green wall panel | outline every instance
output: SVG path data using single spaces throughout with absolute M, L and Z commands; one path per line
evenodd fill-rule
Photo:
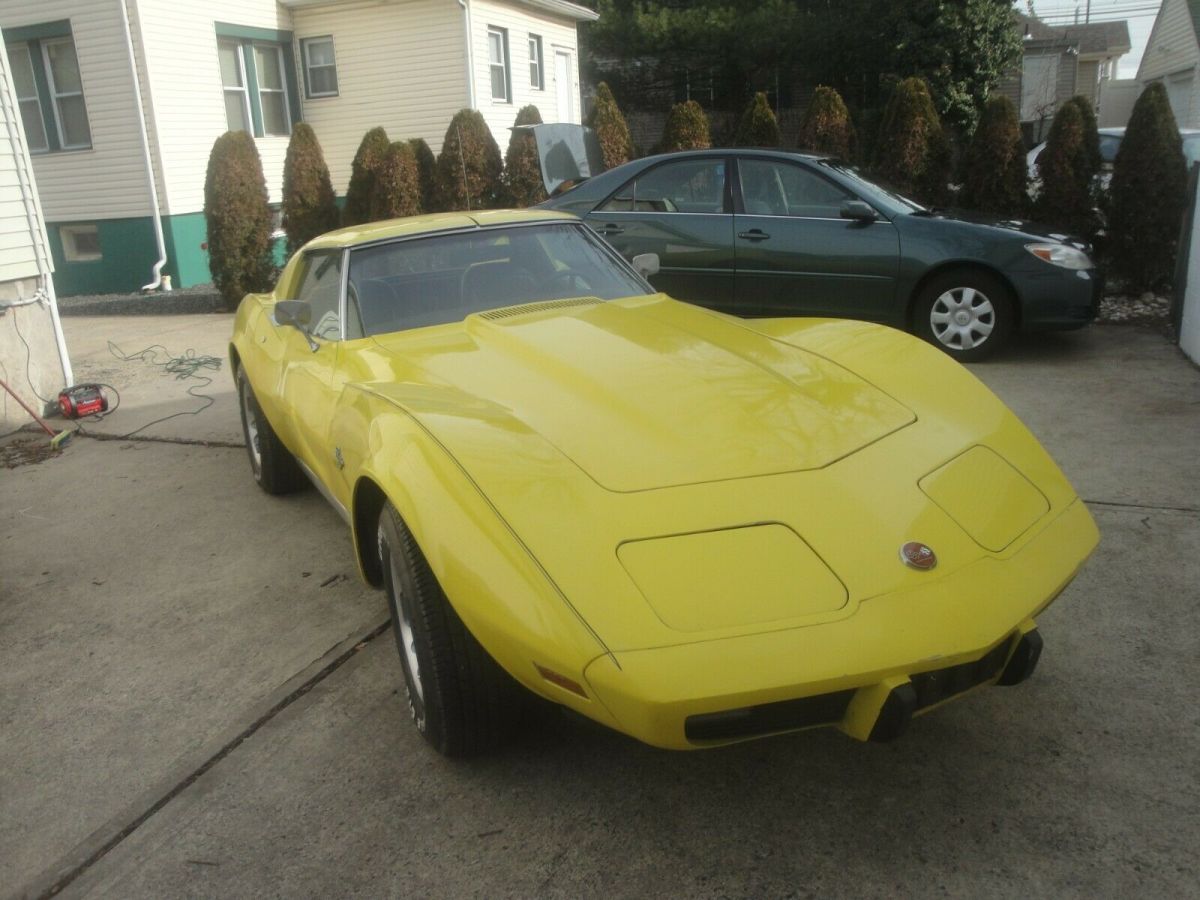
M 55 267 L 54 280 L 56 291 L 60 296 L 134 292 L 149 281 L 157 255 L 152 218 L 138 218 L 94 221 L 84 220 L 47 223 L 47 230 Z M 97 226 L 102 259 L 93 261 L 71 262 L 64 258 L 60 225 L 93 224 Z
M 163 222 L 164 237 L 169 261 L 163 271 L 172 275 L 173 287 L 184 288 L 211 282 L 206 245 L 207 236 L 205 219 L 202 212 L 164 217 Z

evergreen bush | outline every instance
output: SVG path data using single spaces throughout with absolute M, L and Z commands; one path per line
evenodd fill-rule
M 758 92 L 745 109 L 736 130 L 733 142 L 735 146 L 754 147 L 779 147 L 781 138 L 778 123 L 764 92 Z
M 288 146 L 283 172 L 282 193 L 282 227 L 287 235 L 287 251 L 289 256 L 314 237 L 339 227 L 339 216 L 329 172 L 320 145 L 312 128 L 305 122 L 295 124 Z
M 1026 158 L 1016 109 L 1008 98 L 994 95 L 985 104 L 979 123 L 964 158 L 963 171 L 963 203 L 975 210 L 997 216 L 1020 217 L 1028 206 Z
M 370 221 L 371 200 L 374 190 L 376 174 L 380 165 L 390 146 L 385 130 L 381 127 L 375 127 L 366 132 L 353 159 L 351 176 L 342 213 L 342 224 L 347 226 L 360 224 Z
M 393 142 L 385 154 L 376 173 L 375 187 L 371 200 L 370 220 L 377 221 L 414 215 L 420 213 L 420 180 L 416 156 L 409 142 Z
M 1082 95 L 1076 95 L 1067 102 L 1076 106 L 1080 111 L 1082 123 L 1082 136 L 1089 183 L 1093 185 L 1094 193 L 1094 179 L 1100 174 L 1102 165 L 1097 120 L 1092 102 Z
M 1127 288 L 1133 291 L 1161 289 L 1172 281 L 1181 217 L 1186 206 L 1187 166 L 1177 125 L 1163 83 L 1157 81 L 1147 86 L 1135 105 L 1115 160 L 1111 188 L 1111 210 L 1109 218 L 1110 250 L 1115 273 L 1127 281 Z
M 946 203 L 951 155 L 949 141 L 943 130 L 926 83 L 922 78 L 910 77 L 898 83 L 885 110 L 875 148 L 875 173 L 888 185 L 930 206 Z
M 585 124 L 596 132 L 606 170 L 621 165 L 633 158 L 633 146 L 628 126 L 607 83 L 601 81 L 595 91 L 592 110 Z
M 848 160 L 853 139 L 853 128 L 848 110 L 839 93 L 831 87 L 819 86 L 815 91 L 802 120 L 797 146 L 803 151 L 827 155 Z
M 441 152 L 437 159 L 436 176 L 437 203 L 440 209 L 449 211 L 488 209 L 496 206 L 501 185 L 502 161 L 499 149 L 481 113 L 476 110 L 462 109 L 452 119 L 446 133 Z
M 665 153 L 683 150 L 708 149 L 711 145 L 708 119 L 700 105 L 695 101 L 690 100 L 675 105 L 669 110 L 659 151 Z
M 414 138 L 409 142 L 413 150 L 417 166 L 420 189 L 420 200 L 421 212 L 437 212 L 435 195 L 436 169 L 436 160 L 432 151 L 425 140 L 421 138 Z
M 1096 226 L 1088 156 L 1084 141 L 1084 121 L 1077 104 L 1065 103 L 1059 109 L 1054 118 L 1046 145 L 1038 157 L 1037 166 L 1041 187 L 1034 206 L 1034 217 L 1043 223 L 1082 236 L 1089 236 L 1095 232 Z
M 513 130 L 505 157 L 504 183 L 505 204 L 517 208 L 526 208 L 547 199 L 543 182 L 536 142 L 531 132 L 519 130 Z M 517 113 L 514 126 L 542 124 L 542 118 L 536 105 L 527 105 Z
M 204 204 L 210 272 L 227 309 L 234 310 L 247 293 L 269 291 L 275 275 L 272 247 L 272 216 L 260 158 L 252 137 L 243 130 L 226 132 L 217 139 L 210 154 L 204 188 Z

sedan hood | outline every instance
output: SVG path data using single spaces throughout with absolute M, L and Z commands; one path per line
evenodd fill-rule
M 440 395 L 437 404 L 408 407 L 454 453 L 456 443 L 471 439 L 472 430 L 448 425 L 446 417 L 474 419 L 480 427 L 531 430 L 567 457 L 599 485 L 613 492 L 627 492 L 821 468 L 915 421 L 914 412 L 856 374 L 820 356 L 755 332 L 740 322 L 658 296 L 607 302 L 585 299 L 535 303 L 473 315 L 460 325 L 378 337 L 375 342 L 417 368 L 426 387 L 407 387 Z
M 1088 241 L 1081 237 L 1038 223 L 1023 219 L 1007 219 L 964 210 L 940 209 L 916 214 L 929 218 L 935 218 L 951 222 L 959 222 L 969 225 L 1002 230 L 1006 232 L 1025 235 L 1038 239 L 1063 242 L 1089 253 L 1091 248 Z

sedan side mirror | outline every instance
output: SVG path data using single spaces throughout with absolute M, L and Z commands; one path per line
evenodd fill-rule
M 657 253 L 645 253 L 634 256 L 631 261 L 636 271 L 645 278 L 648 278 L 659 273 L 660 269 L 660 259 Z
M 848 200 L 843 202 L 840 211 L 841 218 L 864 222 L 872 222 L 878 219 L 878 214 L 874 208 L 864 201 L 858 200 Z

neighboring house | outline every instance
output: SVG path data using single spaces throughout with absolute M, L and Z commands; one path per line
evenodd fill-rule
M 597 19 L 595 12 L 563 0 L 277 0 L 5 0 L 0 19 L 37 175 L 61 294 L 136 290 L 150 282 L 159 253 L 155 224 L 160 224 L 166 261 L 161 271 L 183 287 L 210 281 L 204 244 L 203 188 L 209 152 L 215 139 L 227 129 L 244 129 L 255 135 L 272 203 L 280 203 L 283 162 L 292 125 L 304 119 L 317 130 L 338 194 L 345 194 L 355 149 L 367 129 L 382 125 L 393 140 L 421 137 L 438 153 L 451 116 L 464 106 L 481 110 L 502 149 L 519 106 L 534 102 L 546 121 L 580 121 L 577 22 Z
M 60 390 L 71 382 L 72 374 L 57 312 L 49 249 L 19 105 L 20 81 L 15 82 L 6 55 L 0 52 L 0 377 L 30 408 L 43 413 L 46 400 L 54 400 Z M 0 388 L 0 435 L 29 423 L 31 418 L 4 390 Z
M 1118 59 L 1131 49 L 1128 27 L 1125 21 L 1058 26 L 1047 25 L 1036 19 L 1015 13 L 1015 26 L 1022 32 L 1023 52 L 1020 70 L 1011 72 L 997 88 L 997 92 L 1009 97 L 1018 111 L 1027 139 L 1033 142 L 1042 141 L 1054 115 L 1061 104 L 1077 94 L 1087 97 L 1098 111 L 1103 109 L 1105 90 L 1109 81 L 1116 77 Z
M 1197 37 L 1200 32 L 1200 0 L 1164 0 L 1154 23 L 1136 78 L 1141 87 L 1156 81 L 1164 82 L 1172 110 L 1179 126 L 1193 128 L 1200 127 L 1200 91 L 1198 87 L 1197 68 L 1200 64 L 1200 44 Z

